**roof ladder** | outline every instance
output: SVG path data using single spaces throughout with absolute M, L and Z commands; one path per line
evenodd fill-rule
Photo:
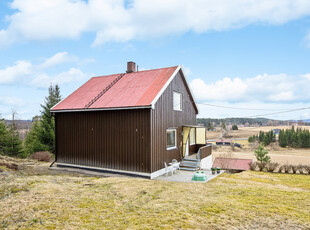
M 124 73 L 122 73 L 105 88 L 94 98 L 87 104 L 86 104 L 84 108 L 86 109 L 88 108 L 94 103 L 105 93 L 115 84 L 126 74 Z

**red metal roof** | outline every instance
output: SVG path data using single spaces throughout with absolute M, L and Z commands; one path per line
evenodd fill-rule
M 96 109 L 116 108 L 127 107 L 137 107 L 150 106 L 153 101 L 178 67 L 178 66 L 128 73 L 127 73 L 118 80 L 117 79 L 121 74 L 108 75 L 108 76 L 93 77 L 78 89 L 54 107 L 53 106 L 52 111 L 65 110 Z M 113 85 L 113 80 L 116 83 Z M 89 102 L 93 101 L 93 103 Z
M 219 167 L 225 169 L 242 170 L 250 170 L 249 162 L 250 163 L 252 163 L 252 159 L 246 159 L 228 158 L 224 158 L 216 157 L 213 163 L 213 167 Z

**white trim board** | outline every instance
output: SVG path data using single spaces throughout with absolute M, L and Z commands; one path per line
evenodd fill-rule
M 195 106 L 197 109 L 198 114 L 199 114 L 199 110 L 195 99 L 194 97 L 194 93 L 193 95 L 190 85 L 187 83 L 189 83 L 185 74 L 185 72 L 183 68 L 183 66 L 181 66 L 181 70 L 183 74 L 186 84 L 189 90 L 193 100 L 193 102 L 195 105 Z
M 166 171 L 165 168 L 163 168 L 159 170 L 152 173 L 148 173 L 138 172 L 132 171 L 120 170 L 105 168 L 96 167 L 80 165 L 63 163 L 57 163 L 56 161 L 56 166 L 60 166 L 59 168 L 68 166 L 67 167 L 83 169 L 88 170 L 86 169 L 93 170 L 102 171 L 102 172 L 123 174 L 131 176 L 138 176 L 150 179 L 153 179 L 160 176 L 165 174 Z M 168 166 L 168 168 L 172 168 L 174 166 Z
M 149 109 L 152 107 L 150 106 L 141 106 L 139 107 L 123 107 L 107 108 L 102 108 L 86 109 L 80 109 L 64 110 L 59 110 L 51 111 L 51 113 L 68 112 L 79 112 L 96 111 L 113 110 L 121 110 L 138 109 Z
M 149 178 L 151 177 L 151 173 L 147 173 L 131 171 L 121 170 L 106 168 L 97 167 L 81 165 L 77 164 L 59 163 L 56 162 L 56 166 L 61 168 L 62 167 L 67 167 L 85 169 L 101 171 L 104 173 L 105 172 L 115 173 L 129 175 L 135 176 L 139 176 L 147 178 Z
M 151 174 L 150 179 L 153 179 L 160 176 L 164 175 L 166 173 L 166 169 L 164 168 L 161 169 L 152 173 Z M 169 166 L 166 168 L 172 169 L 173 169 L 173 168 L 172 164 L 171 166 Z
M 199 113 L 199 110 L 195 99 L 191 89 L 188 81 L 186 77 L 185 72 L 182 66 L 180 64 L 165 84 L 160 91 L 156 96 L 152 102 L 151 105 L 153 110 L 154 108 L 155 110 L 155 105 L 158 100 L 160 97 L 164 92 L 169 85 L 180 70 L 181 70 L 182 73 L 184 77 L 185 83 L 188 88 L 190 94 L 193 100 L 193 104 L 194 103 L 197 110 L 197 113 Z
M 173 73 L 165 84 L 161 89 L 160 91 L 153 100 L 151 104 L 153 110 L 154 108 L 155 110 L 155 105 L 158 100 L 160 97 L 164 92 L 169 85 L 177 74 L 181 68 L 180 64 L 175 71 Z

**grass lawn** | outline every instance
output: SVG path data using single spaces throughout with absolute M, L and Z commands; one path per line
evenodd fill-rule
M 258 172 L 245 172 L 238 174 L 223 174 L 209 183 L 201 184 L 177 183 L 122 177 L 97 178 L 78 175 L 59 174 L 51 175 L 50 170 L 42 171 L 38 174 L 19 171 L 0 176 L 0 229 L 101 229 L 105 228 L 110 229 L 163 229 L 187 228 L 202 229 L 265 229 L 310 229 L 310 175 L 294 175 L 274 174 Z

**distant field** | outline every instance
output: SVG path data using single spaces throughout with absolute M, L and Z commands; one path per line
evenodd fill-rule
M 245 127 L 238 130 L 230 131 L 231 139 L 235 142 L 242 144 L 243 149 L 235 148 L 233 151 L 232 148 L 227 146 L 223 147 L 218 147 L 213 150 L 213 157 L 231 157 L 238 158 L 251 159 L 255 160 L 254 152 L 255 146 L 251 146 L 247 140 L 239 140 L 236 138 L 243 138 L 247 139 L 250 135 L 257 135 L 261 131 L 266 132 L 276 128 L 281 129 L 292 128 L 288 126 L 265 126 L 263 127 Z M 269 151 L 269 155 L 272 161 L 282 164 L 292 164 L 297 165 L 302 164 L 306 164 L 310 165 L 310 149 L 306 149 L 302 148 L 298 149 L 290 148 L 282 148 L 275 144 L 267 147 Z M 211 132 L 207 131 L 207 139 L 214 139 L 218 138 L 221 133 L 219 132 Z M 306 129 L 310 130 L 310 126 L 298 126 L 298 128 Z
M 293 165 L 305 164 L 310 165 L 310 149 L 284 149 L 286 148 L 279 150 L 269 150 L 269 151 L 268 155 L 271 157 L 271 161 L 274 162 L 281 164 L 295 164 Z M 243 159 L 251 159 L 256 160 L 255 156 L 254 155 L 254 149 L 252 150 L 248 148 L 244 149 L 236 149 L 232 152 L 231 147 L 225 146 L 227 147 L 220 147 L 213 151 L 212 156 L 213 154 L 213 158 L 218 157 L 240 158 Z
M 123 177 L 111 177 L 105 178 L 87 177 L 80 175 L 67 175 L 60 173 L 52 176 L 47 164 L 39 164 L 31 165 L 19 160 L 18 164 L 25 163 L 28 169 L 15 172 L 10 171 L 5 174 L 0 174 L 0 229 L 310 229 L 310 175 L 273 174 L 249 171 L 237 174 L 224 174 L 207 183 L 178 183 Z
M 267 132 L 273 129 L 287 129 L 292 127 L 290 126 L 264 126 L 260 127 L 247 127 L 239 128 L 239 130 L 233 130 L 229 131 L 229 133 L 232 137 L 233 138 L 247 138 L 252 135 L 256 135 L 261 131 Z M 221 132 L 219 131 L 207 131 L 207 139 L 214 139 L 218 138 L 221 134 Z M 298 128 L 306 129 L 310 130 L 310 126 L 298 126 Z

